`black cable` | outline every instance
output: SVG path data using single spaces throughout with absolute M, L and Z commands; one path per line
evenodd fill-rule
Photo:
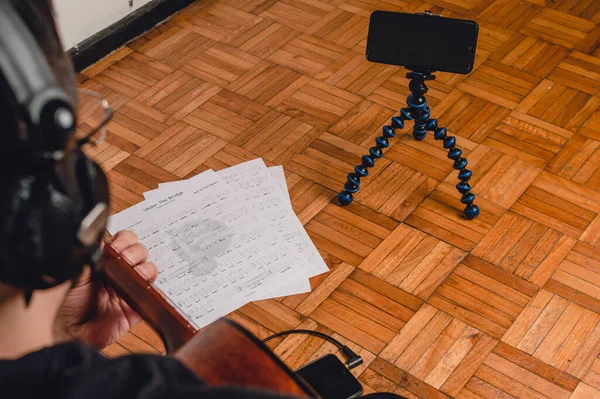
M 326 334 L 317 331 L 301 329 L 296 329 L 294 330 L 288 330 L 276 333 L 263 339 L 262 342 L 265 343 L 272 339 L 285 335 L 294 334 L 304 334 L 316 336 L 328 341 L 332 343 L 338 347 L 343 353 L 347 359 L 346 364 L 346 368 L 351 369 L 356 367 L 363 363 L 362 357 L 358 355 L 347 346 L 343 344 L 334 338 Z
M 295 334 L 304 334 L 317 336 L 330 342 L 337 346 L 337 347 L 341 349 L 345 346 L 334 338 L 326 334 L 317 331 L 301 329 L 295 329 L 293 330 L 289 330 L 276 333 L 262 340 L 263 344 L 270 340 L 284 335 Z

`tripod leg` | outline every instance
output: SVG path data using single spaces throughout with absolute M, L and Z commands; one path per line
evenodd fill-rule
M 468 163 L 467 159 L 462 157 L 462 150 L 456 148 L 456 137 L 447 135 L 445 127 L 438 127 L 438 121 L 435 119 L 429 119 L 429 112 L 426 113 L 422 112 L 417 119 L 421 119 L 421 123 L 425 119 L 424 123 L 426 131 L 434 131 L 434 140 L 442 140 L 444 148 L 448 150 L 448 158 L 454 160 L 453 168 L 459 170 L 458 177 L 460 181 L 456 186 L 457 190 L 462 194 L 461 202 L 466 205 L 464 212 L 465 219 L 471 220 L 475 218 L 479 215 L 480 211 L 479 207 L 473 204 L 476 196 L 471 192 L 471 187 L 468 182 L 472 175 L 472 171 L 465 169 Z
M 375 139 L 376 145 L 369 149 L 369 154 L 362 156 L 362 160 L 361 164 L 354 167 L 354 172 L 350 172 L 347 177 L 347 181 L 344 185 L 344 190 L 338 194 L 338 200 L 342 206 L 349 205 L 353 200 L 353 194 L 359 190 L 360 186 L 360 179 L 368 176 L 368 168 L 375 166 L 375 161 L 383 156 L 383 149 L 389 147 L 389 143 L 388 139 L 395 137 L 395 130 L 404 128 L 404 121 L 413 119 L 411 111 L 407 108 L 401 109 L 399 117 L 392 117 L 391 121 L 391 125 L 387 125 L 382 128 L 382 135 Z

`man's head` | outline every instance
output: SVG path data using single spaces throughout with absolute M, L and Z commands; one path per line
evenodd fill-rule
M 0 185 L 4 188 L 0 194 L 0 281 L 20 287 L 29 292 L 34 289 L 46 288 L 77 277 L 82 270 L 84 262 L 97 250 L 106 215 L 108 199 L 106 180 L 100 168 L 85 156 L 74 138 L 75 108 L 77 99 L 74 73 L 70 59 L 64 52 L 59 39 L 53 17 L 51 3 L 47 0 L 0 0 L 1 25 L 0 32 L 0 110 L 3 114 L 0 153 Z

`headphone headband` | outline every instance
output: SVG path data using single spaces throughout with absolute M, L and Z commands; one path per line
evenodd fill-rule
M 72 103 L 62 88 L 57 82 L 47 62 L 41 62 L 45 57 L 34 37 L 8 0 L 0 0 L 0 68 L 7 84 L 17 102 L 22 119 L 28 124 L 28 131 L 27 144 L 36 150 L 48 150 L 53 151 L 63 147 L 68 136 L 73 130 L 75 126 L 75 120 Z M 46 138 L 42 133 L 44 129 Z

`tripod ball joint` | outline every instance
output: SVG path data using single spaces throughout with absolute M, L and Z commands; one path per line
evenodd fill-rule
M 338 194 L 338 200 L 342 206 L 346 206 L 350 204 L 353 200 L 353 197 L 351 193 L 347 193 L 346 191 L 343 191 Z
M 480 208 L 476 205 L 467 205 L 464 211 L 464 215 L 467 220 L 471 220 L 476 218 L 480 213 Z

